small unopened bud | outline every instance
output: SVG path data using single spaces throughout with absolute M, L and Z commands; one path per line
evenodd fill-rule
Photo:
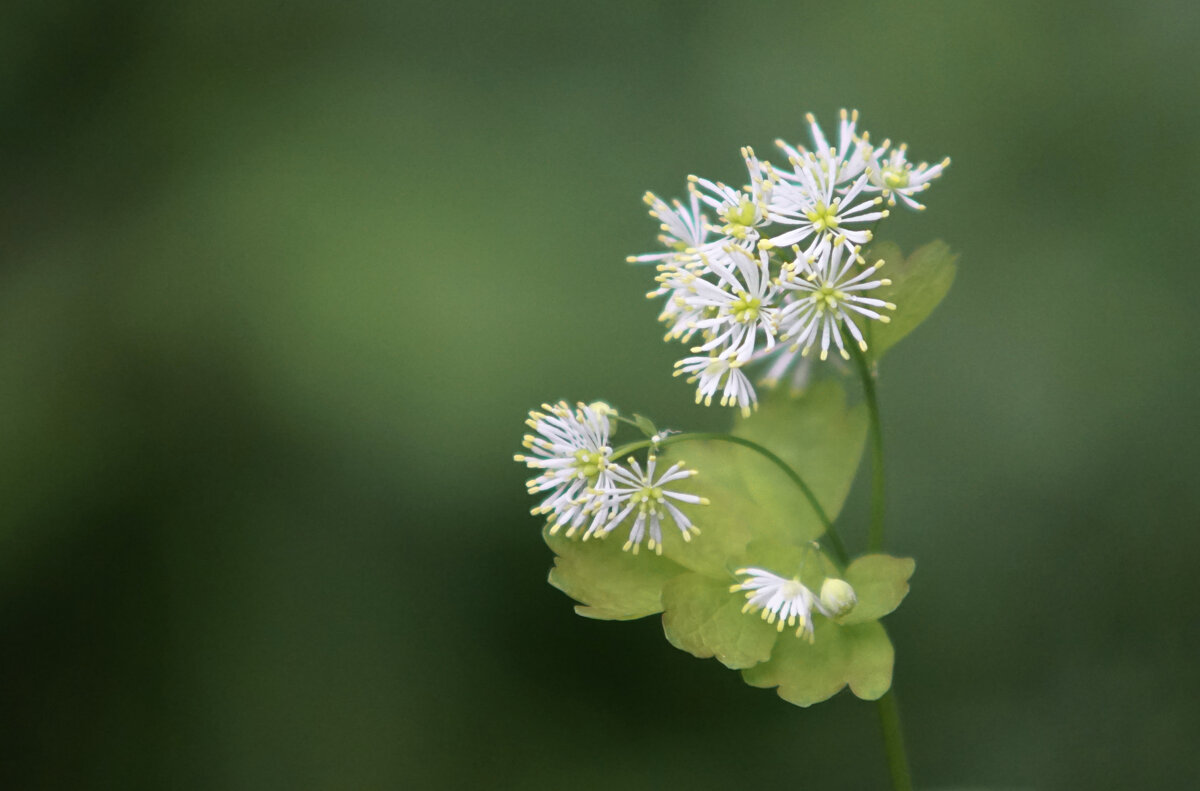
M 588 408 L 595 414 L 600 417 L 607 417 L 608 428 L 610 432 L 615 433 L 618 428 L 618 410 L 603 401 L 595 401 L 588 404 Z
M 598 415 L 603 416 L 614 416 L 618 414 L 617 410 L 606 403 L 602 401 L 595 401 L 588 405 L 590 409 Z
M 856 604 L 857 598 L 853 588 L 846 581 L 836 578 L 827 578 L 822 585 L 820 593 L 820 602 L 830 617 L 835 618 L 847 614 Z

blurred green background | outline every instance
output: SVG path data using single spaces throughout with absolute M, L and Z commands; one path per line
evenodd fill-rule
M 1200 693 L 1198 428 L 1196 183 L 1200 182 L 1200 5 L 1194 2 L 600 3 L 173 2 L 60 0 L 6 3 L 0 24 L 0 788 L 151 789 L 650 789 L 672 787 L 880 788 L 886 783 L 873 707 L 847 696 L 804 711 L 666 645 L 656 618 L 627 624 L 584 621 L 544 579 L 550 560 L 514 462 L 525 411 L 544 400 L 602 398 L 675 427 L 721 429 L 729 414 L 693 407 L 644 293 L 652 275 L 622 259 L 654 244 L 641 193 L 681 194 L 686 173 L 739 180 L 738 145 L 804 140 L 802 114 L 857 106 L 873 136 L 909 140 L 916 158 L 954 157 L 923 215 L 898 212 L 884 234 L 908 248 L 939 235 L 961 253 L 959 281 L 935 316 L 887 359 L 880 386 L 890 467 L 891 547 L 919 559 L 911 597 L 888 622 L 898 649 L 896 683 L 922 788 L 1199 788 Z M 866 491 L 860 480 L 843 521 L 851 544 L 862 546 Z

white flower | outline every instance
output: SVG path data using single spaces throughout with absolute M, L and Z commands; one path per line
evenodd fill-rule
M 750 179 L 750 184 L 744 189 L 735 189 L 727 185 L 696 176 L 689 176 L 689 188 L 692 193 L 715 211 L 723 225 L 709 227 L 725 236 L 724 242 L 752 249 L 759 238 L 759 228 L 771 221 L 766 208 L 775 182 L 767 175 L 767 167 L 756 158 L 751 148 L 745 146 L 741 151 Z
M 745 591 L 747 601 L 742 609 L 743 613 L 761 610 L 761 617 L 769 623 L 777 624 L 777 630 L 782 632 L 785 626 L 796 627 L 796 637 L 804 636 L 811 644 L 814 638 L 813 625 L 811 612 L 814 608 L 824 614 L 822 605 L 809 588 L 802 584 L 798 577 L 784 578 L 764 569 L 751 567 L 739 569 L 734 573 L 739 576 L 746 575 L 747 579 L 730 587 L 730 592 Z
M 609 415 L 615 411 L 600 402 L 590 405 L 580 403 L 573 410 L 564 400 L 554 405 L 545 404 L 541 407 L 546 412 L 532 411 L 526 423 L 538 433 L 524 436 L 523 443 L 532 455 L 515 455 L 514 459 L 542 473 L 526 483 L 530 494 L 549 492 L 544 500 L 531 511 L 534 515 L 547 514 L 551 533 L 556 533 L 564 525 L 569 525 L 566 535 L 571 536 L 591 517 L 588 536 L 606 522 L 611 513 L 611 503 L 594 491 L 611 485 L 615 464 L 611 459 L 612 449 L 608 444 L 610 426 Z
M 950 163 L 949 157 L 932 166 L 924 162 L 914 167 L 906 158 L 907 144 L 903 144 L 884 155 L 889 144 L 886 140 L 877 152 L 873 152 L 867 191 L 878 192 L 885 198 L 890 206 L 895 206 L 897 195 L 908 207 L 924 211 L 925 207 L 911 196 L 928 188 L 934 178 L 937 178 Z
M 887 323 L 891 318 L 881 314 L 875 308 L 894 310 L 895 305 L 876 298 L 867 297 L 860 294 L 891 283 L 886 279 L 869 280 L 884 263 L 882 259 L 856 275 L 852 269 L 859 259 L 858 248 L 835 244 L 832 249 L 826 248 L 819 259 L 800 259 L 786 266 L 781 281 L 782 288 L 793 290 L 795 294 L 779 315 L 779 325 L 783 331 L 780 340 L 792 339 L 791 350 L 801 349 L 805 355 L 819 342 L 821 348 L 820 359 L 827 359 L 831 337 L 843 358 L 849 359 L 840 330 L 844 328 L 864 352 L 868 347 L 854 319 L 854 314 Z
M 884 201 L 881 197 L 858 199 L 868 184 L 869 175 L 864 173 L 855 180 L 844 193 L 839 194 L 834 181 L 817 166 L 798 168 L 796 182 L 782 181 L 774 191 L 770 211 L 777 223 L 798 227 L 767 240 L 766 244 L 771 247 L 791 246 L 811 238 L 805 252 L 809 255 L 817 255 L 840 239 L 861 246 L 872 238 L 867 226 L 888 216 L 888 211 L 876 209 Z
M 660 221 L 663 233 L 657 238 L 668 251 L 627 257 L 629 263 L 682 259 L 686 260 L 706 244 L 709 231 L 708 223 L 700 208 L 699 196 L 692 190 L 688 207 L 676 200 L 670 205 L 650 192 L 645 193 L 644 200 L 650 207 L 649 215 Z
M 743 416 L 747 417 L 751 414 L 752 408 L 757 408 L 757 399 L 755 391 L 748 378 L 741 369 L 741 363 L 726 356 L 714 356 L 699 356 L 686 358 L 677 362 L 674 375 L 690 374 L 687 380 L 690 383 L 697 382 L 696 403 L 703 401 L 706 406 L 711 405 L 712 399 L 718 389 L 724 388 L 720 400 L 720 406 L 738 406 Z
M 838 144 L 836 148 L 830 146 L 812 112 L 806 115 L 814 145 L 814 151 L 794 147 L 779 138 L 775 143 L 788 157 L 790 163 L 799 170 L 801 163 L 815 163 L 827 173 L 832 173 L 834 185 L 840 185 L 855 178 L 864 171 L 869 163 L 872 150 L 869 140 L 869 134 L 864 133 L 861 137 L 856 135 L 858 112 L 841 109 L 840 114 Z
M 807 115 L 817 151 L 798 150 L 781 141 L 776 142 L 788 155 L 795 171 L 779 174 L 768 205 L 768 212 L 775 222 L 798 227 L 767 240 L 766 245 L 777 247 L 790 246 L 811 238 L 805 253 L 816 254 L 840 237 L 853 244 L 864 244 L 872 238 L 867 225 L 888 216 L 888 211 L 875 208 L 883 202 L 883 198 L 867 198 L 855 203 L 869 183 L 868 165 L 871 148 L 865 138 L 856 138 L 854 134 L 857 111 L 850 118 L 843 110 L 839 146 L 835 148 L 828 145 L 812 114 Z
M 768 348 L 774 345 L 776 309 L 774 305 L 779 293 L 771 278 L 769 255 L 763 250 L 757 256 L 739 247 L 730 246 L 701 256 L 704 274 L 715 276 L 716 282 L 711 282 L 698 273 L 681 267 L 669 267 L 658 280 L 674 292 L 675 313 L 667 318 L 674 323 L 669 336 L 688 340 L 697 330 L 703 333 L 704 343 L 691 349 L 694 353 L 710 352 L 735 358 L 739 363 L 747 361 L 754 355 L 760 331 Z
M 627 262 L 633 263 L 657 261 L 666 262 L 659 266 L 659 271 L 679 271 L 685 273 L 693 271 L 700 266 L 698 251 L 706 246 L 709 230 L 707 220 L 701 211 L 699 197 L 692 191 L 688 207 L 675 200 L 672 207 L 648 191 L 643 200 L 651 206 L 650 215 L 660 220 L 663 233 L 659 237 L 659 241 L 668 248 L 668 252 L 654 253 L 626 257 Z M 674 297 L 676 291 L 666 285 L 646 294 L 648 298 L 670 295 L 658 320 L 670 324 L 685 323 L 690 319 L 699 317 L 682 312 L 681 307 Z M 667 340 L 673 335 L 668 333 Z
M 610 498 L 613 510 L 620 509 L 600 530 L 600 536 L 607 536 L 633 512 L 637 514 L 623 549 L 637 554 L 648 530 L 649 534 L 648 547 L 661 556 L 663 539 L 661 528 L 664 517 L 674 522 L 685 541 L 690 541 L 692 536 L 701 532 L 671 500 L 687 503 L 708 505 L 708 499 L 691 494 L 670 491 L 663 488 L 665 484 L 694 476 L 697 471 L 685 469 L 681 461 L 670 467 L 658 480 L 654 480 L 656 456 L 650 455 L 644 472 L 635 458 L 630 460 L 631 470 L 619 465 L 612 472 L 612 485 L 598 488 L 597 494 Z
M 708 316 L 715 314 L 715 310 L 694 299 L 695 294 L 694 283 L 702 279 L 708 267 L 702 258 L 698 257 L 695 261 L 665 263 L 658 266 L 659 274 L 655 279 L 661 286 L 645 295 L 649 299 L 668 295 L 658 319 L 669 327 L 663 339 L 669 341 L 678 339 L 687 342 L 699 329 L 696 323 Z

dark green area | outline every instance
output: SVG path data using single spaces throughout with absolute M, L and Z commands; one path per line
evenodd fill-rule
M 878 788 L 886 779 L 874 707 L 847 694 L 802 711 L 666 644 L 657 618 L 615 624 L 580 618 L 545 578 L 551 561 L 515 463 L 525 410 L 547 400 L 604 398 L 663 427 L 721 431 L 731 416 L 693 405 L 645 298 L 651 274 L 622 260 L 653 245 L 641 193 L 680 194 L 687 173 L 739 180 L 737 146 L 802 141 L 805 110 L 832 124 L 840 106 L 858 107 L 872 136 L 908 140 L 916 158 L 955 160 L 919 215 L 898 211 L 885 232 L 906 250 L 939 236 L 961 255 L 955 287 L 934 316 L 886 356 L 880 388 L 890 473 L 889 552 L 918 559 L 910 596 L 887 621 L 914 772 L 920 787 L 1185 788 L 1197 786 L 1200 518 L 1198 426 L 1196 183 L 1200 182 L 1200 5 L 1193 2 L 658 3 L 104 2 L 19 0 L 0 13 L 0 788 L 426 789 Z M 867 479 L 861 475 L 839 524 L 852 548 L 865 543 Z

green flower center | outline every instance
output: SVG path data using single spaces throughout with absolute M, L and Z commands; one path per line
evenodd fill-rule
M 906 168 L 889 166 L 883 169 L 882 180 L 884 185 L 890 189 L 901 189 L 907 187 L 909 183 L 909 173 Z
M 659 487 L 644 487 L 632 496 L 632 501 L 638 505 L 640 511 L 653 510 L 655 504 L 663 501 L 663 490 Z
M 580 449 L 573 454 L 575 458 L 574 467 L 579 475 L 590 480 L 596 477 L 604 467 L 604 457 L 599 453 Z
M 752 298 L 744 291 L 737 292 L 737 299 L 730 304 L 730 310 L 735 320 L 741 323 L 747 323 L 755 321 L 759 316 L 761 305 L 761 299 L 757 298 Z
M 845 292 L 838 290 L 834 287 L 829 285 L 825 285 L 814 291 L 811 298 L 818 312 L 822 313 L 828 310 L 836 309 L 838 302 L 846 298 Z
M 756 218 L 756 207 L 747 197 L 743 197 L 737 207 L 728 206 L 721 209 L 720 213 L 726 224 L 723 230 L 727 235 L 741 239 L 746 238 L 747 229 L 753 226 Z
M 807 217 L 818 232 L 828 230 L 836 230 L 839 224 L 837 213 L 837 205 L 836 201 L 828 206 L 819 202 L 813 210 L 806 212 Z

